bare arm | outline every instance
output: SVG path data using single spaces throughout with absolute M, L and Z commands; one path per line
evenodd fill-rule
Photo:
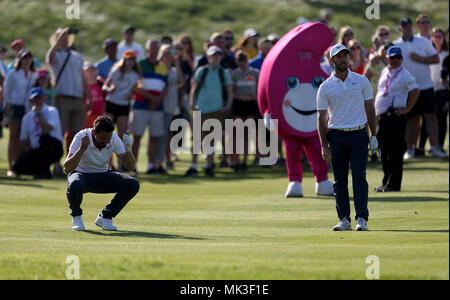
M 122 163 L 128 170 L 133 170 L 135 167 L 136 161 L 134 156 L 132 153 L 132 151 L 128 152 L 123 153 L 125 154 L 118 155 L 118 158 Z
M 227 111 L 231 111 L 233 102 L 233 87 L 232 85 L 228 85 L 227 87 L 226 85 L 227 93 L 227 101 L 224 108 Z
M 327 110 L 319 110 L 318 113 L 318 119 L 317 121 L 319 136 L 322 148 L 322 155 L 323 159 L 327 162 L 331 162 L 332 157 L 331 154 L 331 150 L 329 147 L 327 139 L 328 128 L 327 119 Z
M 68 155 L 65 161 L 64 162 L 64 171 L 67 175 L 68 174 L 75 170 L 79 163 L 84 153 L 87 149 L 90 143 L 89 137 L 87 134 L 82 138 L 82 142 L 79 148 L 74 154 L 70 153 Z
M 413 53 L 410 54 L 410 58 L 414 61 L 418 63 L 427 64 L 427 65 L 431 64 L 435 64 L 439 63 L 440 60 L 438 54 L 426 57 L 425 56 L 421 56 L 413 52 Z
M 374 99 L 369 100 L 365 101 L 365 110 L 368 122 L 370 133 L 371 136 L 375 136 L 376 134 L 377 122 L 375 109 L 374 104 Z
M 54 64 L 54 61 L 57 50 L 60 48 L 60 42 L 65 35 L 66 37 L 69 33 L 69 29 L 68 27 L 63 30 L 62 34 L 60 34 L 58 39 L 54 45 L 52 46 L 51 47 L 47 53 L 46 57 L 46 61 L 50 64 Z

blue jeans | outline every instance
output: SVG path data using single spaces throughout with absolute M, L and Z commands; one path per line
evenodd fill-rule
M 81 205 L 84 193 L 97 193 L 101 194 L 106 193 L 116 193 L 114 197 L 111 201 L 102 211 L 102 216 L 109 219 L 114 218 L 137 193 L 140 187 L 139 182 L 134 178 L 127 175 L 112 171 L 108 171 L 104 173 L 87 173 L 73 172 L 68 177 L 67 197 L 71 211 L 70 216 L 78 216 L 82 215 Z
M 350 203 L 348 187 L 348 179 L 349 165 L 351 167 L 355 212 L 356 210 L 356 218 L 362 218 L 367 221 L 369 216 L 368 207 L 368 184 L 366 180 L 366 171 L 368 156 L 368 146 L 369 138 L 365 129 L 347 132 L 330 129 L 327 136 L 332 155 L 332 168 L 334 176 L 334 193 L 336 201 L 336 208 L 339 219 L 347 218 L 350 222 Z

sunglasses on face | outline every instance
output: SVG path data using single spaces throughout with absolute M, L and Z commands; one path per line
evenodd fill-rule
M 181 43 L 184 44 L 190 44 L 189 40 L 182 40 Z
M 378 36 L 382 37 L 384 36 L 388 36 L 391 34 L 388 32 L 380 32 Z
M 234 37 L 224 37 L 225 40 L 230 41 L 234 40 Z
M 349 49 L 354 50 L 362 48 L 358 45 L 354 46 L 353 46 Z
M 417 23 L 421 25 L 430 24 L 430 21 L 426 20 L 422 21 L 420 21 Z
M 396 55 L 389 58 L 392 60 L 397 60 L 398 58 L 398 60 L 402 59 L 402 55 Z

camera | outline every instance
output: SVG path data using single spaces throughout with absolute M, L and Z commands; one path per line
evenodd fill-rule
M 388 117 L 393 116 L 395 113 L 395 108 L 392 106 L 390 106 L 387 111 L 386 113 Z
M 68 33 L 71 34 L 76 34 L 74 35 L 78 34 L 78 29 L 74 28 L 69 28 L 69 29 Z

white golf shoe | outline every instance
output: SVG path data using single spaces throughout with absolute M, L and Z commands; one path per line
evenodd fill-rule
M 351 222 L 345 218 L 341 219 L 343 220 L 339 220 L 339 223 L 333 227 L 333 231 L 352 231 Z
M 316 186 L 315 190 L 317 195 L 325 195 L 330 196 L 334 195 L 334 191 L 333 184 L 332 182 L 328 180 L 325 180 L 319 183 L 316 182 Z
M 112 219 L 108 219 L 104 218 L 99 215 L 98 214 L 97 220 L 96 218 L 95 224 L 100 227 L 104 230 L 109 231 L 116 231 L 117 229 L 117 227 L 113 225 Z
M 84 231 L 85 229 L 85 228 L 82 217 L 81 215 L 79 216 L 72 217 L 72 230 L 75 231 Z
M 409 150 L 408 148 L 404 154 L 404 160 L 406 160 L 413 159 L 415 156 L 415 150 L 414 148 L 410 148 Z
M 356 227 L 356 231 L 368 231 L 368 227 L 365 219 L 361 218 L 358 218 L 356 221 L 357 226 Z
M 295 181 L 289 183 L 287 190 L 285 194 L 285 197 L 303 197 L 302 183 Z

